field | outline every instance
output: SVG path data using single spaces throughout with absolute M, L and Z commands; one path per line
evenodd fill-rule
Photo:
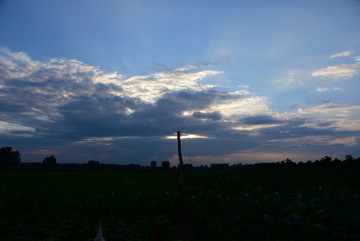
M 228 240 L 360 240 L 360 170 L 286 171 L 188 172 L 185 176 L 185 185 L 182 191 L 178 187 L 178 177 L 176 172 L 161 172 L 139 171 L 135 172 L 89 171 L 1 170 L 0 175 L 0 241 L 32 240 L 63 240 L 67 241 L 93 240 L 101 220 L 103 234 L 107 241 L 127 240 L 156 241 Z

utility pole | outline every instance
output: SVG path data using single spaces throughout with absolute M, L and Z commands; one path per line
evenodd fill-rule
M 180 131 L 177 131 L 178 150 L 179 162 L 179 183 L 181 190 L 183 189 L 184 177 L 184 173 L 183 162 L 181 146 L 181 140 L 180 135 L 181 137 Z

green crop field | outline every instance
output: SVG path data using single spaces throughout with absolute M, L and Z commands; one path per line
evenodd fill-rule
M 182 191 L 178 189 L 178 177 L 176 172 L 155 172 L 139 171 L 135 172 L 117 171 L 81 171 L 1 170 L 0 175 L 0 241 L 35 240 L 93 240 L 101 220 L 103 234 L 107 241 L 164 240 L 280 240 L 360 240 L 360 170 L 288 171 L 188 172 L 185 176 L 185 185 Z

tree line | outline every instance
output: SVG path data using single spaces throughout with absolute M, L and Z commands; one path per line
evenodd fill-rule
M 18 167 L 27 168 L 46 168 L 50 169 L 54 168 L 73 169 L 111 169 L 109 170 L 115 169 L 122 170 L 120 169 L 132 170 L 144 168 L 143 166 L 136 164 L 119 165 L 117 164 L 103 164 L 98 161 L 94 160 L 90 160 L 86 163 L 57 163 L 57 158 L 53 155 L 48 156 L 43 159 L 42 162 L 21 163 L 21 156 L 19 152 L 14 150 L 11 146 L 0 147 L 0 168 L 20 168 Z M 157 167 L 157 161 L 151 161 L 149 168 L 154 169 L 160 168 L 163 169 L 170 169 L 170 161 L 161 161 L 161 167 Z
M 21 163 L 21 156 L 19 152 L 12 149 L 14 148 L 10 147 L 11 146 L 0 147 L 0 167 L 19 167 Z M 44 167 L 56 167 L 56 159 L 52 154 L 51 156 L 45 157 L 42 162 L 42 163 Z
M 54 155 L 51 155 L 44 158 L 41 163 L 21 163 L 21 154 L 10 146 L 0 147 L 0 168 L 46 168 L 51 169 L 51 168 L 74 169 L 93 169 L 116 170 L 136 170 L 140 169 L 155 170 L 161 169 L 162 170 L 167 170 L 173 168 L 177 168 L 176 166 L 170 167 L 170 161 L 162 161 L 159 167 L 157 161 L 151 161 L 149 166 L 142 166 L 138 164 L 129 164 L 125 165 L 113 164 L 103 164 L 95 160 L 90 160 L 86 163 L 78 164 L 80 163 L 67 163 L 69 164 L 58 163 Z M 230 165 L 227 163 L 223 163 L 211 164 L 210 166 L 204 165 L 195 167 L 191 164 L 184 164 L 183 168 L 186 170 L 230 170 L 253 169 L 304 169 L 335 168 L 360 168 L 360 158 L 355 158 L 350 155 L 345 155 L 344 160 L 327 156 L 315 161 L 309 160 L 305 162 L 295 162 L 288 158 L 279 162 L 263 162 L 252 164 L 246 164 L 244 165 L 240 162 L 236 164 Z

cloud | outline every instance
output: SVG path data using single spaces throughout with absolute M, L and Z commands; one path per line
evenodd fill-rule
M 281 126 L 283 124 L 259 124 L 257 125 L 242 125 L 234 127 L 233 128 L 234 130 L 243 131 L 253 131 L 261 129 L 277 127 Z
M 354 76 L 354 75 L 358 73 L 358 68 L 359 70 L 360 66 L 359 64 L 344 64 L 342 65 L 334 66 L 330 66 L 325 68 L 314 71 L 311 75 L 314 77 L 322 77 L 341 78 L 350 78 Z
M 234 95 L 234 96 L 229 95 L 228 98 L 220 98 L 213 102 L 208 107 L 201 110 L 198 112 L 208 113 L 219 112 L 223 117 L 223 119 L 229 122 L 237 122 L 240 118 L 245 117 L 250 115 L 265 114 L 271 112 L 271 111 L 267 102 L 267 98 L 263 97 L 250 97 L 244 98 L 241 96 Z
M 279 84 L 283 87 L 287 87 L 289 86 L 297 83 L 297 79 L 293 77 L 286 77 L 288 78 L 277 79 L 273 81 L 273 83 L 277 83 Z
M 359 137 L 353 136 L 347 137 L 335 138 L 332 136 L 323 135 L 320 135 L 316 136 L 307 136 L 305 137 L 287 138 L 279 140 L 271 140 L 271 142 L 275 142 L 278 143 L 280 142 L 287 143 L 287 145 L 306 146 L 313 146 L 334 145 L 339 144 L 352 147 L 353 146 L 357 146 L 359 143 Z
M 261 125 L 276 124 L 281 123 L 281 121 L 277 119 L 272 116 L 264 115 L 258 115 L 256 116 L 250 116 L 242 119 L 242 121 L 244 124 L 253 125 Z
M 0 133 L 7 134 L 27 136 L 31 136 L 35 131 L 35 129 L 31 127 L 25 126 L 20 124 L 7 122 L 3 121 L 0 120 Z
M 339 53 L 329 56 L 331 57 L 329 58 L 333 58 L 344 57 L 349 56 L 354 52 L 350 51 L 344 51 Z
M 0 143 L 15 143 L 22 145 L 27 154 L 36 161 L 40 154 L 56 153 L 64 161 L 82 160 L 86 161 L 98 157 L 108 162 L 135 161 L 148 161 L 149 157 L 165 160 L 173 155 L 174 140 L 164 138 L 179 130 L 184 134 L 185 155 L 194 160 L 203 160 L 209 155 L 221 157 L 221 160 L 234 160 L 238 157 L 248 158 L 250 154 L 241 151 L 259 147 L 259 158 L 268 154 L 273 157 L 279 157 L 274 154 L 281 147 L 274 145 L 274 140 L 279 140 L 309 136 L 333 136 L 334 142 L 355 143 L 352 139 L 345 139 L 354 135 L 345 136 L 342 132 L 358 131 L 360 127 L 359 118 L 359 106 L 331 103 L 315 106 L 299 108 L 297 113 L 278 112 L 271 107 L 271 99 L 251 93 L 248 86 L 239 85 L 238 89 L 230 91 L 219 91 L 207 82 L 207 78 L 221 78 L 222 71 L 209 69 L 198 69 L 193 65 L 144 75 L 126 76 L 116 72 L 106 72 L 97 67 L 73 59 L 55 58 L 45 62 L 33 60 L 25 53 L 21 52 L 16 53 L 0 47 Z
M 130 97 L 137 98 L 141 99 L 142 101 L 154 103 L 158 99 L 165 93 L 176 91 L 186 90 L 197 91 L 202 91 L 216 87 L 212 85 L 201 85 L 197 82 L 209 76 L 217 75 L 222 73 L 221 71 L 207 70 L 196 72 L 188 72 L 188 68 L 185 67 L 166 72 L 161 73 L 157 73 L 146 76 L 136 76 L 126 79 L 119 84 L 123 90 L 125 95 Z
M 0 48 L 0 63 L 1 61 L 0 70 L 0 75 L 4 78 L 15 78 L 24 77 L 28 75 L 33 72 L 34 69 L 36 68 L 37 62 L 31 61 L 30 57 L 25 53 L 23 52 L 17 52 L 15 53 L 6 48 Z
M 76 142 L 77 143 L 105 143 L 112 142 L 116 140 L 128 139 L 133 138 L 138 138 L 140 137 L 132 136 L 123 136 L 119 137 L 113 136 L 107 136 L 105 137 L 91 137 L 85 138 L 81 140 Z
M 321 88 L 322 87 L 317 87 L 316 90 L 318 92 L 325 92 L 329 91 L 329 89 L 325 87 Z
M 200 85 L 199 81 L 209 76 L 220 74 L 221 71 L 208 70 L 189 72 L 194 66 L 180 68 L 162 73 L 156 73 L 145 76 L 135 76 L 127 78 L 117 73 L 105 73 L 97 67 L 87 65 L 79 61 L 60 58 L 55 58 L 46 63 L 31 60 L 25 53 L 13 53 L 7 49 L 1 49 L 0 68 L 2 74 L 0 78 L 0 92 L 3 112 L 0 114 L 0 118 L 20 124 L 30 120 L 35 127 L 43 126 L 60 121 L 74 124 L 94 121 L 97 126 L 103 121 L 103 128 L 112 122 L 119 124 L 119 119 L 137 112 L 141 112 L 142 108 L 154 104 L 166 94 L 181 91 L 205 91 L 213 87 L 212 85 Z M 36 125 L 35 120 L 40 121 Z
M 286 87 L 294 85 L 303 85 L 304 83 L 303 78 L 304 78 L 303 74 L 304 75 L 303 71 L 297 70 L 293 70 L 289 72 L 288 72 L 286 77 L 272 81 L 275 83 L 280 83 L 282 87 Z
M 27 152 L 27 154 L 40 155 L 51 155 L 60 154 L 61 152 L 53 150 L 41 149 L 35 149 L 37 150 L 32 150 Z
M 263 115 L 259 115 L 251 116 L 243 118 L 241 122 L 243 123 L 241 124 L 233 127 L 233 130 L 242 131 L 251 131 L 256 132 L 262 129 L 278 127 L 282 126 L 286 123 L 284 121 L 277 119 L 272 116 L 268 115 Z
M 250 85 L 238 85 L 238 88 L 242 88 L 246 89 L 250 88 Z
M 334 144 L 332 145 L 340 144 L 352 147 L 354 146 L 358 146 L 359 145 L 359 141 L 360 139 L 357 135 L 357 137 L 354 136 L 352 137 L 336 138 L 329 141 L 329 144 Z
M 219 120 L 223 119 L 222 118 L 222 115 L 218 112 L 205 113 L 201 112 L 194 112 L 192 115 L 193 117 L 203 119 L 209 119 L 214 121 Z
M 317 87 L 316 90 L 316 92 L 327 92 L 331 90 L 336 91 L 340 91 L 343 90 L 339 87 L 334 87 L 330 89 L 326 87 Z
M 317 113 L 331 113 L 336 115 L 337 116 L 348 116 L 348 114 L 355 111 L 356 112 L 360 110 L 360 105 L 339 104 L 338 104 L 329 103 L 307 108 L 299 108 L 298 111 L 301 114 L 305 114 L 307 115 Z
M 304 124 L 301 126 L 313 129 L 327 130 L 342 131 L 360 131 L 360 120 L 354 119 L 338 118 L 335 118 L 331 119 L 322 119 L 310 120 L 308 121 Z
M 306 108 L 299 108 L 298 111 L 301 114 L 307 116 L 307 121 L 303 124 L 301 126 L 314 129 L 325 129 L 337 131 L 360 131 L 360 122 L 359 117 L 360 109 L 360 105 L 336 104 L 330 103 L 325 104 Z

